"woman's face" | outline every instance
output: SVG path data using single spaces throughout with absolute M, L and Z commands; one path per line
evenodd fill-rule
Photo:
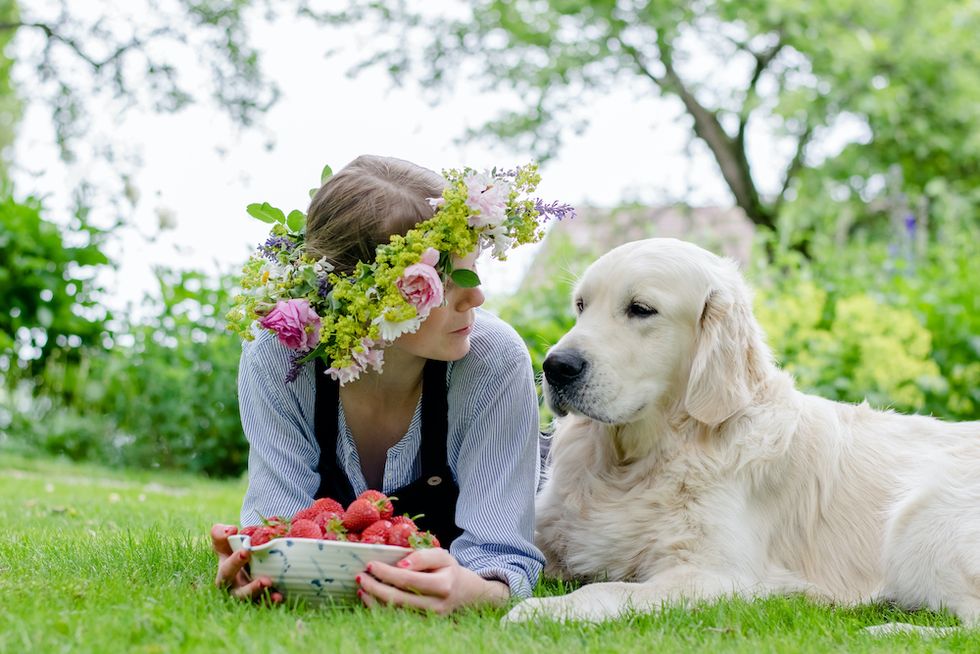
M 391 346 L 422 358 L 446 361 L 454 361 L 462 358 L 469 352 L 470 344 L 469 337 L 475 317 L 475 308 L 483 304 L 485 297 L 480 288 L 461 288 L 448 279 L 445 285 L 445 304 L 431 310 L 417 332 L 400 336 Z M 457 269 L 476 270 L 477 252 L 466 257 L 454 259 L 453 265 Z

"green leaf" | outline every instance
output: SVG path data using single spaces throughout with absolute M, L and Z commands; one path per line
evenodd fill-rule
M 320 343 L 317 347 L 299 359 L 298 362 L 302 364 L 310 361 L 315 358 L 319 357 L 325 352 L 326 348 L 326 344 Z
M 309 195 L 311 199 L 315 197 L 316 194 L 319 190 L 319 188 L 311 188 L 309 191 Z
M 286 226 L 293 232 L 299 232 L 305 224 L 306 220 L 305 214 L 301 211 L 297 210 L 292 210 L 286 218 Z
M 283 212 L 279 209 L 270 205 L 267 201 L 262 203 L 252 203 L 247 206 L 247 213 L 265 223 L 286 223 L 286 218 Z
M 455 284 L 463 288 L 472 288 L 480 285 L 480 280 L 478 276 L 474 271 L 466 269 L 457 269 L 452 271 L 451 276 L 452 279 Z
M 321 185 L 327 181 L 333 174 L 331 167 L 329 165 L 325 165 L 321 173 Z

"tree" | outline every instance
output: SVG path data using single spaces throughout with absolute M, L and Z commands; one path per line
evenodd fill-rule
M 460 74 L 472 73 L 490 88 L 510 87 L 523 100 L 523 108 L 502 114 L 479 132 L 530 146 L 543 159 L 555 153 L 564 134 L 563 123 L 586 118 L 578 109 L 612 87 L 629 84 L 681 103 L 693 136 L 707 146 L 736 203 L 756 225 L 774 229 L 786 203 L 800 197 L 800 179 L 819 168 L 819 193 L 867 200 L 892 166 L 900 166 L 903 192 L 920 197 L 937 178 L 965 189 L 977 187 L 980 140 L 975 133 L 980 103 L 975 35 L 980 29 L 980 8 L 966 0 L 796 2 L 792 0 L 652 0 L 632 2 L 609 0 L 475 0 L 457 17 L 435 13 L 424 4 L 399 1 L 353 2 L 342 12 L 306 12 L 326 22 L 355 23 L 370 20 L 386 25 L 393 36 L 368 55 L 363 66 L 384 65 L 397 83 L 412 77 L 428 88 L 452 85 Z M 788 147 L 777 188 L 764 189 L 753 166 L 748 141 L 766 132 Z M 827 136 L 848 119 L 865 134 L 839 155 L 826 154 Z
M 161 112 L 177 112 L 205 92 L 235 123 L 248 127 L 279 98 L 278 87 L 263 75 L 257 50 L 250 44 L 247 16 L 254 5 L 262 5 L 271 16 L 271 2 L 260 0 L 172 0 L 164 3 L 147 0 L 114 4 L 58 0 L 18 8 L 16 0 L 0 0 L 0 44 L 10 41 L 14 35 L 22 32 L 28 44 L 21 47 L 19 65 L 33 69 L 38 83 L 17 90 L 29 99 L 50 107 L 58 145 L 65 160 L 73 160 L 75 148 L 86 133 L 93 98 L 111 98 L 121 114 L 135 105 Z M 9 96 L 12 90 L 0 85 L 0 101 Z M 111 157 L 113 143 L 99 145 Z

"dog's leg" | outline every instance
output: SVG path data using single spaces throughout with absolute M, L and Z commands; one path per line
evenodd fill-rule
M 564 621 L 602 622 L 633 612 L 653 612 L 668 604 L 676 604 L 688 601 L 708 601 L 731 595 L 763 596 L 775 591 L 756 584 L 745 584 L 733 578 L 690 568 L 679 568 L 661 573 L 643 583 L 613 582 L 589 584 L 567 595 L 551 597 L 532 598 L 519 603 L 503 618 L 502 622 L 522 622 L 537 619 Z

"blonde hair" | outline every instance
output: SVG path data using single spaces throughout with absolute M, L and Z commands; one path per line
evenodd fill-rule
M 376 246 L 388 241 L 392 235 L 405 233 L 417 224 L 431 217 L 434 211 L 427 199 L 441 196 L 446 183 L 443 177 L 430 170 L 401 159 L 362 154 L 330 178 L 316 193 L 307 212 L 306 249 L 315 258 L 326 257 L 338 273 L 347 273 L 353 270 L 358 261 L 374 261 Z

